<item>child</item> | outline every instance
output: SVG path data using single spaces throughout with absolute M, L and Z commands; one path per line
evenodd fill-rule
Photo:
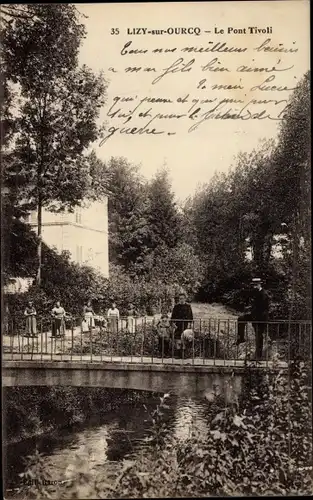
M 171 333 L 170 331 L 171 327 L 169 319 L 167 315 L 163 314 L 161 318 L 156 327 L 157 332 L 158 336 L 158 347 L 159 353 L 162 357 L 166 355 L 166 357 L 170 355 L 170 341 Z

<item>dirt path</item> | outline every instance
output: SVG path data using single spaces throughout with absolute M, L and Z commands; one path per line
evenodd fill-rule
M 200 318 L 205 319 L 209 318 L 226 319 L 236 319 L 239 315 L 234 311 L 221 304 L 215 303 L 210 304 L 204 303 L 193 303 L 191 304 L 193 312 L 195 318 Z

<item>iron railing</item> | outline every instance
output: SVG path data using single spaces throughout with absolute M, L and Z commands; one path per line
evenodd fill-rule
M 56 332 L 57 336 L 51 335 L 55 328 L 54 320 L 46 317 L 37 318 L 37 336 L 26 335 L 26 321 L 9 321 L 2 336 L 4 358 L 14 360 L 55 360 L 86 361 L 91 362 L 114 361 L 132 363 L 171 363 L 208 364 L 230 366 L 243 363 L 247 359 L 255 359 L 255 341 L 258 330 L 263 331 L 263 353 L 261 363 L 268 367 L 274 360 L 284 363 L 296 358 L 305 361 L 311 361 L 312 321 L 291 321 L 283 320 L 260 322 L 254 327 L 248 322 L 245 331 L 245 342 L 237 346 L 238 321 L 233 318 L 199 318 L 190 322 L 175 320 L 176 331 L 173 324 L 160 335 L 160 331 L 157 327 L 158 321 L 150 318 L 122 318 L 117 322 L 110 322 L 95 316 L 95 325 L 86 328 L 86 323 L 80 318 L 69 317 L 62 321 L 60 331 Z M 186 331 L 182 336 L 181 330 Z

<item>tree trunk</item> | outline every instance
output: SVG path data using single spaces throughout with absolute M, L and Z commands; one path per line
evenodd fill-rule
M 271 257 L 273 244 L 273 235 L 271 234 L 269 234 L 266 239 L 264 247 L 264 261 L 266 268 L 267 269 L 268 269 Z
M 263 267 L 264 243 L 264 239 L 259 236 L 253 238 L 251 244 L 252 242 L 253 255 L 253 259 L 255 270 L 255 272 L 260 273 L 264 272 L 263 271 Z
M 246 254 L 246 242 L 243 229 L 242 223 L 241 216 L 239 217 L 238 228 L 238 253 L 240 257 L 240 261 L 243 262 L 244 262 Z
M 4 270 L 11 269 L 11 252 L 10 254 L 11 243 L 12 225 L 13 215 L 12 211 L 13 203 L 12 199 L 10 197 L 6 198 L 4 194 L 2 197 L 2 219 L 3 227 L 1 245 L 1 263 Z
M 296 213 L 293 220 L 292 225 L 292 275 L 291 280 L 292 294 L 291 303 L 288 318 L 290 322 L 293 319 L 295 302 L 296 298 L 296 290 L 298 282 L 298 271 L 299 249 L 299 232 L 298 213 Z
M 268 268 L 271 254 L 273 240 L 271 234 L 267 234 L 269 232 L 263 229 L 257 235 L 253 237 L 252 242 L 253 254 L 253 258 L 256 270 L 258 273 L 265 274 L 268 272 Z
M 41 284 L 41 279 L 42 257 L 42 204 L 41 189 L 39 188 L 38 202 L 37 211 L 37 225 L 38 223 L 37 230 L 38 242 L 37 251 L 38 265 L 36 279 L 36 283 L 39 288 Z

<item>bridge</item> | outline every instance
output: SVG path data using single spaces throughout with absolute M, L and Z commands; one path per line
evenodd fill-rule
M 182 364 L 158 363 L 152 363 L 148 358 L 144 360 L 129 362 L 129 360 L 115 361 L 94 360 L 91 362 L 86 360 L 58 361 L 4 361 L 2 378 L 4 386 L 79 386 L 98 387 L 141 390 L 155 392 L 172 392 L 182 395 L 187 395 L 202 392 L 212 391 L 216 388 L 224 393 L 229 392 L 231 387 L 240 392 L 241 382 L 241 377 L 244 367 L 237 367 L 235 371 L 230 367 L 208 365 L 190 364 L 187 359 Z
M 295 322 L 286 329 L 286 322 L 272 322 L 267 324 L 264 339 L 263 359 L 254 363 L 255 335 L 250 325 L 247 329 L 245 344 L 236 346 L 236 320 L 195 320 L 193 327 L 194 334 L 188 342 L 183 342 L 179 356 L 175 350 L 174 338 L 172 338 L 170 353 L 160 349 L 153 324 L 144 319 L 131 330 L 121 322 L 117 331 L 113 333 L 110 329 L 101 327 L 91 328 L 86 333 L 76 320 L 71 320 L 60 337 L 51 337 L 48 328 L 40 328 L 37 336 L 29 337 L 18 331 L 15 335 L 3 336 L 3 369 L 2 373 L 3 385 L 8 387 L 21 386 L 80 386 L 133 389 L 157 392 L 172 392 L 183 394 L 211 391 L 216 387 L 225 394 L 231 391 L 240 392 L 242 376 L 248 364 L 252 369 L 257 368 L 265 371 L 280 370 L 287 370 L 292 356 L 298 356 L 304 361 L 311 358 L 311 322 Z

